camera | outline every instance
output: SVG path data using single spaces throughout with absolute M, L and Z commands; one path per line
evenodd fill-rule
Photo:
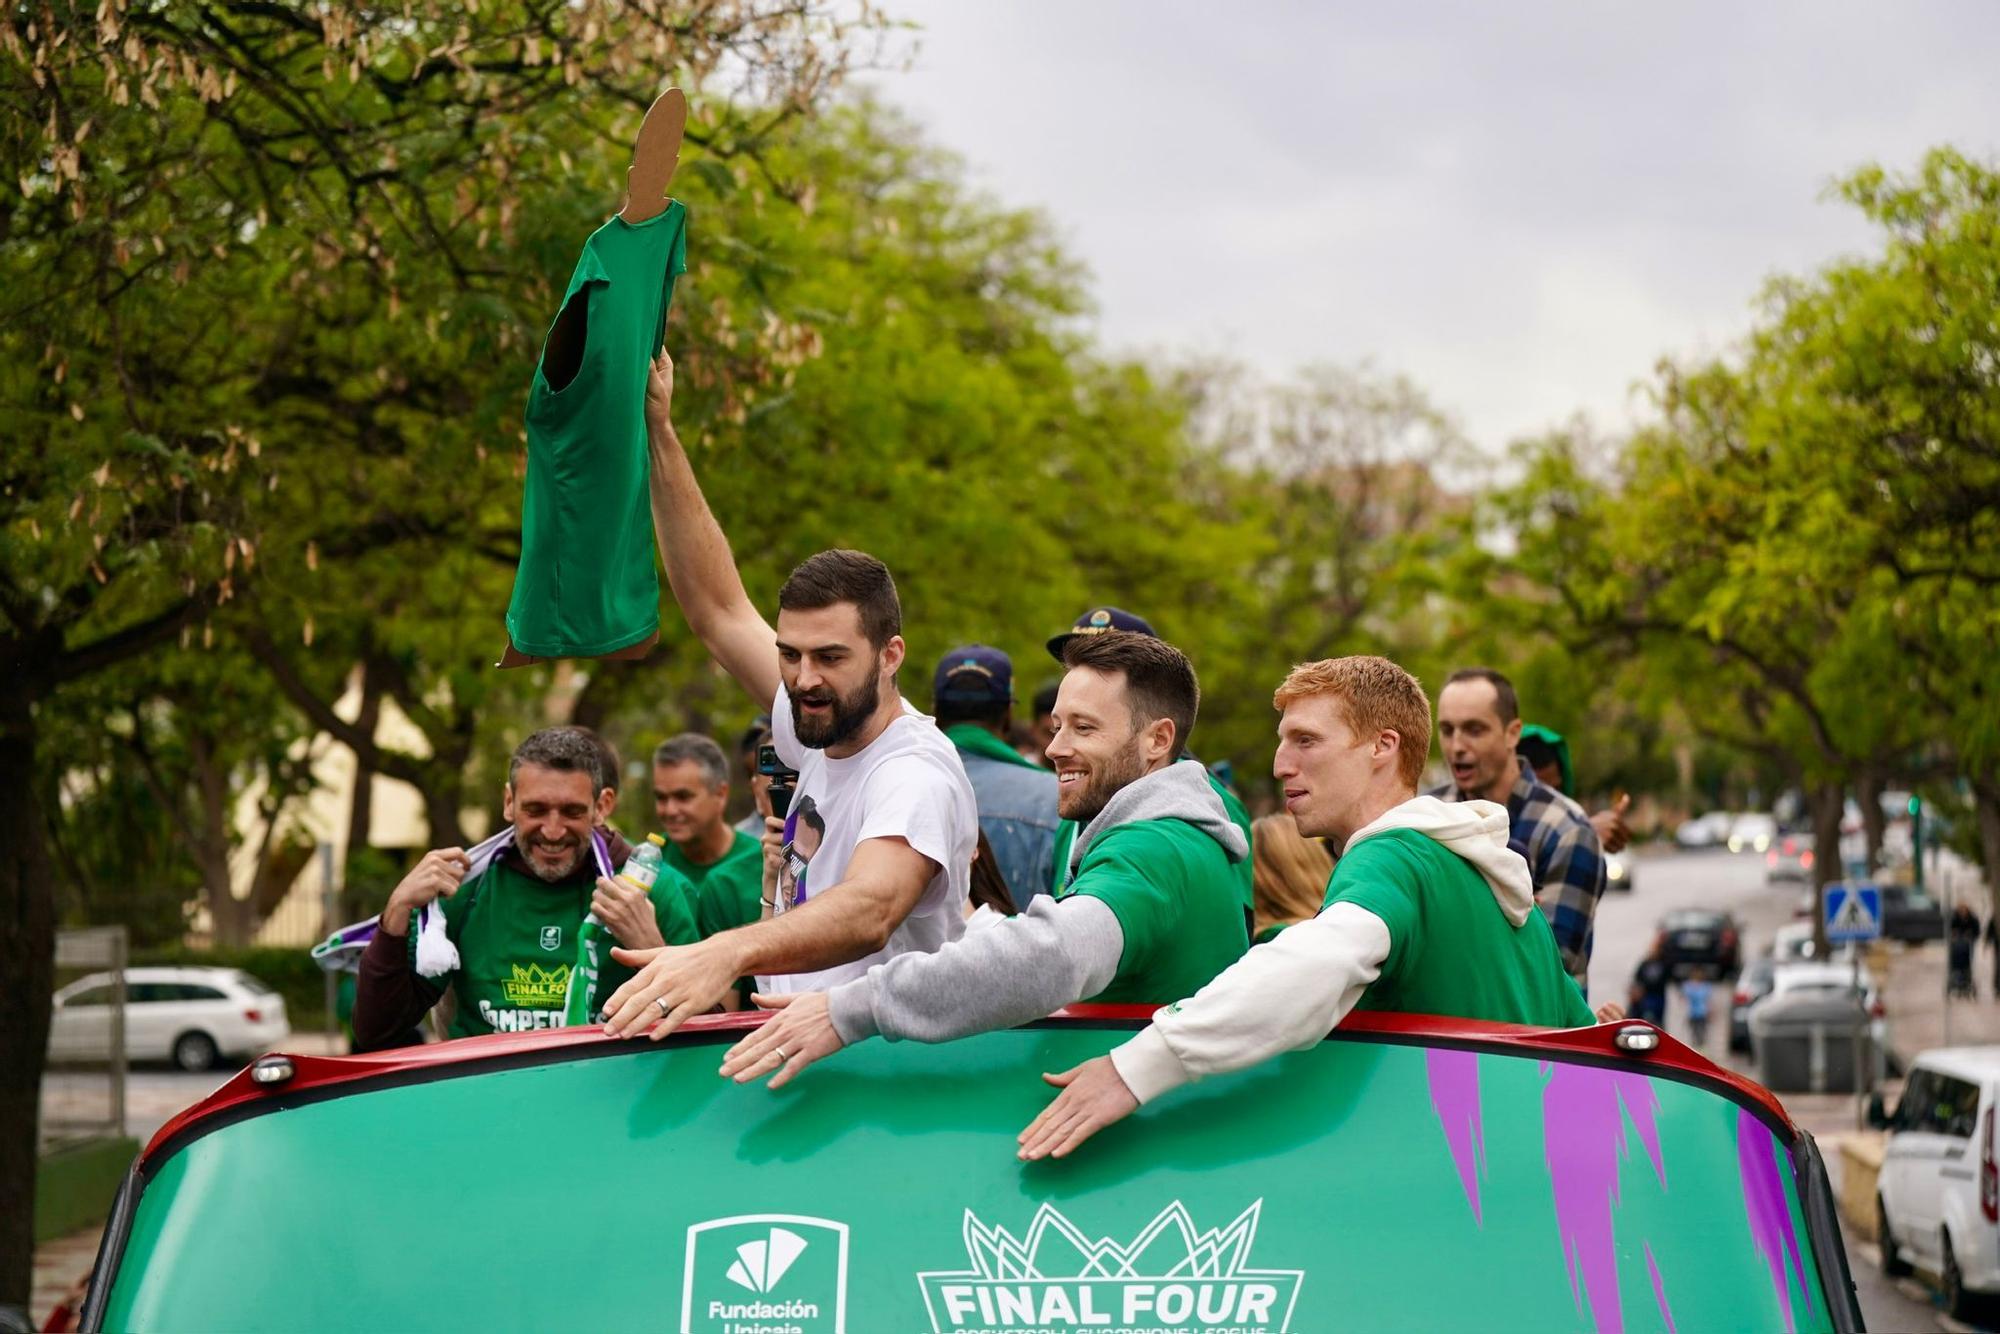
M 759 747 L 757 759 L 757 773 L 772 779 L 768 793 L 773 814 L 781 819 L 786 818 L 799 776 L 798 771 L 785 766 L 779 758 L 774 746 L 767 744 Z

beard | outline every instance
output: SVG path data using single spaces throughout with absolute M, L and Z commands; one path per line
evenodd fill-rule
M 558 882 L 574 873 L 582 862 L 585 850 L 581 839 L 567 845 L 549 844 L 535 835 L 520 841 L 523 861 L 537 878 L 547 883 Z
M 879 654 L 865 683 L 844 698 L 824 686 L 802 694 L 794 693 L 789 697 L 795 734 L 802 745 L 810 749 L 823 750 L 848 740 L 861 730 L 880 705 Z M 807 717 L 803 712 L 803 706 L 808 703 L 831 705 L 825 718 Z
M 1091 770 L 1080 782 L 1067 789 L 1059 788 L 1058 814 L 1083 826 L 1098 816 L 1118 791 L 1144 775 L 1146 766 L 1136 734 L 1132 743 Z

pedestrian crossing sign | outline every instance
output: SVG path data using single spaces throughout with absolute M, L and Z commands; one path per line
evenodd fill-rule
M 1881 899 L 1879 887 L 1867 884 L 1834 883 L 1826 886 L 1824 906 L 1826 939 L 1831 943 L 1866 942 L 1881 936 Z

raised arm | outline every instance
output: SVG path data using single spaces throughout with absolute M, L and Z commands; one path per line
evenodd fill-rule
M 670 420 L 673 369 L 670 358 L 663 351 L 653 365 L 644 404 L 650 449 L 650 491 L 656 538 L 672 591 L 688 624 L 716 659 L 763 708 L 769 708 L 777 694 L 780 676 L 775 633 L 747 596 L 726 537 L 709 508 Z

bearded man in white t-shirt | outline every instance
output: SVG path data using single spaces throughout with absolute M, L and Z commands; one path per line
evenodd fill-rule
M 827 990 L 900 953 L 934 950 L 961 935 L 978 827 L 974 795 L 955 748 L 931 720 L 901 699 L 894 680 L 905 656 L 896 586 L 883 562 L 854 550 L 821 551 L 796 567 L 780 591 L 776 629 L 754 609 L 670 421 L 672 364 L 663 353 L 651 374 L 646 401 L 654 527 L 670 584 L 689 625 L 723 667 L 771 714 L 774 749 L 800 775 L 784 831 L 783 868 L 762 920 L 688 945 L 613 953 L 640 972 L 605 1003 L 607 1033 L 664 1037 L 690 1016 L 713 1009 L 741 977 L 753 975 L 765 995 Z

